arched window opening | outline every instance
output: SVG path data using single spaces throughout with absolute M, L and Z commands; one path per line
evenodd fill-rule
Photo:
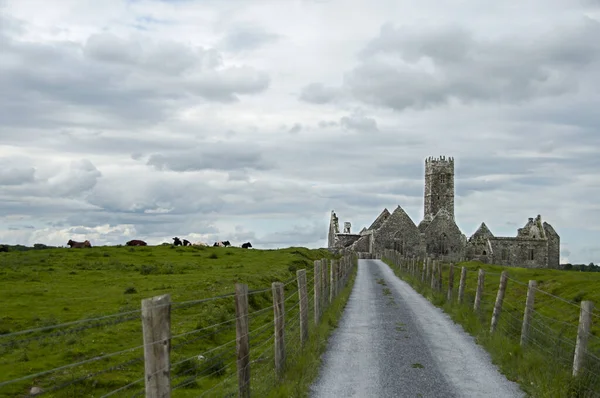
M 483 250 L 482 255 L 487 255 L 487 254 L 486 250 Z
M 401 233 L 397 233 L 395 237 L 394 238 L 393 247 L 394 245 L 394 250 L 398 252 L 402 255 L 406 254 L 405 253 L 406 246 L 405 244 L 405 240 Z
M 449 254 L 449 249 L 448 236 L 444 233 L 440 235 L 438 245 L 438 254 L 445 255 Z
M 535 255 L 534 249 L 529 249 L 529 254 L 528 259 L 530 260 L 534 260 L 535 258 L 534 253 Z

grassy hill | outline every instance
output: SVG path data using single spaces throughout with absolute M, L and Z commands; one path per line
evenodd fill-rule
M 235 337 L 235 312 L 231 295 L 218 300 L 204 301 L 200 299 L 233 293 L 235 283 L 247 283 L 250 290 L 270 289 L 271 282 L 292 280 L 297 269 L 306 268 L 309 275 L 313 268 L 313 260 L 330 257 L 329 251 L 292 248 L 277 250 L 249 250 L 233 248 L 155 246 L 151 247 L 96 247 L 88 249 L 71 249 L 61 248 L 0 253 L 0 374 L 0 396 L 12 397 L 28 393 L 30 386 L 40 386 L 46 390 L 59 387 L 56 392 L 43 396 L 99 396 L 143 377 L 142 333 L 139 310 L 141 299 L 169 293 L 173 302 L 171 328 L 173 337 L 171 358 L 174 363 L 230 342 Z M 188 383 L 176 396 L 196 396 L 226 373 L 231 373 L 232 367 L 219 370 L 218 364 L 225 364 L 235 356 L 235 343 L 212 353 L 202 362 L 186 360 L 173 368 L 173 383 L 178 382 L 178 375 L 184 378 L 194 374 L 213 375 Z M 250 295 L 250 312 L 257 311 L 257 315 L 251 318 L 250 331 L 261 326 L 272 334 L 268 324 L 273 318 L 272 311 L 266 310 L 272 304 L 270 290 Z M 114 356 L 2 386 L 2 382 L 120 351 Z M 144 387 L 143 381 L 113 396 L 129 396 Z M 286 292 L 296 292 L 295 282 L 286 286 Z M 33 333 L 13 334 L 20 331 L 38 328 Z M 298 295 L 285 304 L 293 308 Z M 77 320 L 100 318 L 93 321 L 77 322 Z M 217 328 L 210 327 L 215 324 L 223 324 Z M 218 355 L 215 361 L 207 360 Z

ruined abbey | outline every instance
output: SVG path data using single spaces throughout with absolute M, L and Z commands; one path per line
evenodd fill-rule
M 397 206 L 391 214 L 386 208 L 381 213 L 368 228 L 364 228 L 357 234 L 350 233 L 351 225 L 348 221 L 344 223 L 344 230 L 340 233 L 337 215 L 332 210 L 328 238 L 328 248 L 335 252 L 351 249 L 358 252 L 377 253 L 384 249 L 393 249 L 407 256 L 428 256 L 449 261 L 474 260 L 501 265 L 535 268 L 559 268 L 560 256 L 560 238 L 551 225 L 542 221 L 540 215 L 527 221 L 523 228 L 519 228 L 515 237 L 495 237 L 484 222 L 468 239 L 461 231 L 455 222 L 454 209 L 454 158 L 439 157 L 425 159 L 424 218 L 417 226 L 401 207 Z

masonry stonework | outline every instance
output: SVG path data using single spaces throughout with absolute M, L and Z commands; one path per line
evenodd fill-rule
M 399 205 L 390 216 L 373 232 L 374 246 L 376 251 L 388 248 L 396 250 L 405 255 L 409 256 L 422 254 L 422 245 L 420 233 L 417 227 L 404 210 Z
M 368 228 L 363 228 L 359 234 L 351 234 L 349 222 L 343 233 L 339 233 L 339 221 L 333 210 L 331 214 L 328 241 L 328 248 L 334 252 L 343 252 L 349 250 L 374 253 L 386 249 L 392 249 L 408 256 L 425 256 L 453 261 L 464 259 L 509 266 L 516 266 L 532 268 L 560 268 L 560 238 L 552 226 L 542 220 L 540 214 L 535 218 L 530 218 L 523 228 L 519 228 L 515 237 L 495 237 L 484 222 L 468 240 L 456 223 L 454 209 L 454 159 L 444 157 L 436 158 L 430 157 L 425 160 L 424 216 L 418 227 L 399 205 L 392 214 L 385 208 Z

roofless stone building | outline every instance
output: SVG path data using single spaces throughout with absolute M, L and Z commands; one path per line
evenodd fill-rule
M 378 252 L 384 249 L 394 249 L 407 256 L 427 256 L 453 261 L 464 259 L 509 266 L 517 266 L 533 268 L 559 268 L 560 256 L 560 238 L 552 226 L 542 220 L 540 214 L 535 218 L 530 218 L 523 228 L 519 228 L 515 237 L 495 237 L 484 222 L 468 240 L 455 223 L 454 208 L 454 159 L 443 157 L 437 158 L 429 157 L 425 161 L 424 218 L 417 226 L 399 205 L 391 213 L 385 208 L 368 228 L 364 228 L 357 234 L 351 233 L 351 225 L 348 221 L 344 225 L 344 231 L 340 234 L 338 216 L 332 210 L 328 238 L 328 248 L 333 251 L 351 249 L 361 252 Z

